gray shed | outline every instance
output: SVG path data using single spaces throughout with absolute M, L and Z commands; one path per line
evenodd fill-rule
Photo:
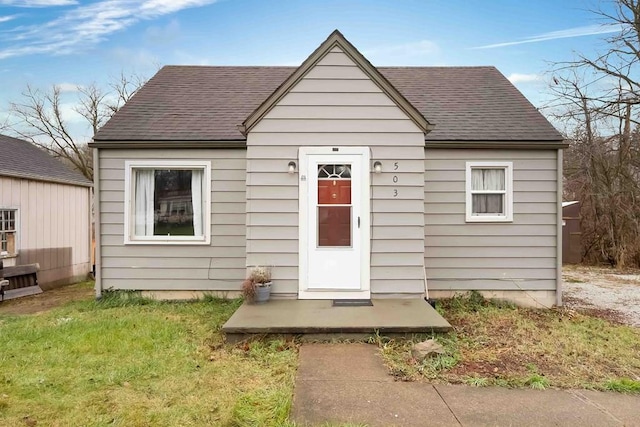
M 39 264 L 38 281 L 44 288 L 84 279 L 91 270 L 90 205 L 92 183 L 79 173 L 71 169 L 39 148 L 26 141 L 0 134 L 0 257 L 5 267 L 30 264 Z
M 95 186 L 98 199 L 97 293 L 104 289 L 135 289 L 160 297 L 192 297 L 205 293 L 236 294 L 249 266 L 272 266 L 274 297 L 305 299 L 420 298 L 428 291 L 432 299 L 471 289 L 526 305 L 549 306 L 560 300 L 561 254 L 562 136 L 495 67 L 375 67 L 336 30 L 298 67 L 165 66 L 95 135 Z

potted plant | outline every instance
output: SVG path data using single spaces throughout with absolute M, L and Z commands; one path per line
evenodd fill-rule
M 243 295 L 247 301 L 256 303 L 257 304 L 261 304 L 268 301 L 270 297 L 271 287 L 271 271 L 269 267 L 265 266 L 257 266 L 252 268 L 248 277 L 244 281 L 242 285 L 242 291 Z

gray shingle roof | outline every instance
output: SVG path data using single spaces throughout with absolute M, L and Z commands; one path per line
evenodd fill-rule
M 26 141 L 0 134 L 0 176 L 5 176 L 30 179 L 83 186 L 91 186 L 92 182 L 88 180 L 81 174 L 73 170 L 41 149 Z
M 207 66 L 165 66 L 95 135 L 94 141 L 201 141 L 246 140 L 236 128 L 297 68 L 293 67 L 229 67 Z M 560 141 L 563 137 L 512 84 L 495 67 L 378 67 L 378 69 L 400 93 L 418 109 L 430 123 L 435 124 L 435 129 L 426 136 L 426 141 Z

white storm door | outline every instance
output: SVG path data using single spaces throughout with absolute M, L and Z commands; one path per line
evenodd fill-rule
M 335 150 L 331 148 L 309 148 L 307 153 L 301 148 L 301 188 L 306 187 L 306 209 L 301 209 L 301 233 L 305 233 L 306 247 L 301 249 L 301 264 L 307 264 L 300 269 L 305 276 L 301 278 L 299 297 L 304 298 L 369 298 L 369 161 L 368 148 L 346 147 Z M 307 181 L 302 181 L 304 175 Z

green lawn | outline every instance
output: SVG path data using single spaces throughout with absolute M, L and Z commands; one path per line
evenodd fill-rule
M 33 315 L 0 315 L 0 426 L 190 426 L 213 425 L 236 426 L 287 426 L 297 362 L 296 343 L 281 340 L 255 341 L 232 346 L 223 344 L 220 328 L 239 305 L 239 300 L 226 301 L 209 298 L 199 302 L 167 303 L 144 300 L 131 293 L 109 294 L 99 302 L 88 300 L 71 302 L 60 308 Z M 495 303 L 473 296 L 440 301 L 437 308 L 454 326 L 454 332 L 435 336 L 445 347 L 447 354 L 421 362 L 414 360 L 409 352 L 413 341 L 376 337 L 391 373 L 400 379 L 463 383 L 476 386 L 496 385 L 510 387 L 580 387 L 640 393 L 640 330 L 568 310 L 538 310 L 522 309 L 503 303 Z M 91 282 L 77 288 L 88 292 Z
M 419 362 L 410 356 L 411 341 L 399 341 L 379 339 L 383 355 L 393 374 L 404 380 L 424 380 L 482 386 L 528 387 L 541 389 L 549 387 L 566 388 L 585 388 L 640 393 L 640 329 L 617 324 L 587 314 L 565 309 L 523 309 L 509 304 L 485 300 L 478 293 L 441 301 L 437 305 L 439 312 L 454 326 L 454 331 L 435 337 L 446 348 L 446 354 Z
M 291 403 L 297 356 L 295 345 L 279 340 L 235 346 L 224 346 L 219 328 L 240 304 L 239 300 L 227 301 L 209 299 L 199 302 L 172 303 L 152 302 L 131 296 L 127 298 L 115 295 L 100 301 L 81 301 L 38 315 L 0 316 L 0 426 L 34 425 L 61 426 L 122 426 L 285 425 Z

